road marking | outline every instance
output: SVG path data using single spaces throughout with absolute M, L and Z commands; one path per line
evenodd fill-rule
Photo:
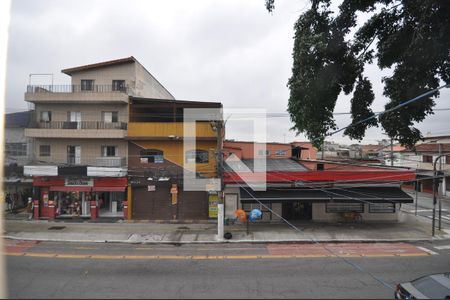
M 441 250 L 450 249 L 450 245 L 446 245 L 442 246 L 434 246 L 435 249 Z
M 433 251 L 426 249 L 422 249 L 425 253 L 380 254 L 351 254 L 339 255 L 323 254 L 313 255 L 315 254 L 307 255 L 222 255 L 179 256 L 169 255 L 92 255 L 70 254 L 44 253 L 3 253 L 7 256 L 17 256 L 34 257 L 49 258 L 72 259 L 90 259 L 125 260 L 242 260 L 265 259 L 270 259 L 315 258 L 344 257 L 356 258 L 361 257 L 369 258 L 374 257 L 423 256 L 429 256 Z
M 417 248 L 428 253 L 432 255 L 438 255 L 438 253 L 431 250 L 427 248 L 418 246 Z

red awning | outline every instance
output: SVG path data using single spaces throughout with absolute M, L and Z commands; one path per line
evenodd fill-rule
M 104 187 L 95 187 L 95 185 L 92 189 L 93 192 L 120 192 L 125 191 L 126 186 L 122 186 Z
M 51 186 L 50 189 L 50 191 L 69 192 L 73 191 L 76 192 L 90 192 L 92 188 L 93 187 L 75 186 Z

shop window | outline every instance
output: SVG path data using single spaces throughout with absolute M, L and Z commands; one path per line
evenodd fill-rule
M 14 156 L 26 156 L 27 154 L 27 144 L 25 143 L 6 143 L 5 146 L 5 151 L 7 155 Z
M 112 91 L 124 91 L 125 89 L 125 80 L 112 80 Z
M 140 152 L 140 159 L 142 163 L 163 163 L 164 161 L 164 156 L 163 151 L 155 149 L 142 149 Z
M 52 118 L 52 114 L 51 111 L 41 111 L 40 116 L 40 122 L 51 122 Z
M 395 213 L 396 210 L 395 205 L 394 203 L 370 203 L 369 208 L 369 212 L 372 213 Z
M 50 156 L 51 152 L 51 148 L 50 145 L 40 145 L 39 150 L 39 155 L 42 156 Z
M 81 82 L 81 91 L 93 91 L 94 89 L 94 80 L 88 80 L 82 79 Z
M 423 162 L 426 163 L 432 163 L 433 157 L 430 155 L 423 155 Z
M 209 161 L 209 155 L 208 151 L 204 150 L 190 150 L 186 151 L 186 163 L 208 163 Z
M 101 153 L 103 157 L 114 157 L 118 155 L 118 147 L 116 146 L 102 146 L 101 149 Z
M 363 213 L 364 211 L 364 207 L 363 203 L 327 203 L 326 206 L 326 213 L 337 213 L 354 212 Z
M 114 123 L 118 122 L 118 112 L 116 111 L 106 111 L 102 112 L 102 121 L 106 123 Z

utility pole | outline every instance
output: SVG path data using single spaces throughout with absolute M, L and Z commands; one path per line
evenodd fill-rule
M 437 204 L 436 195 L 436 179 L 437 175 L 436 166 L 437 162 L 441 157 L 445 155 L 446 154 L 441 154 L 434 160 L 433 167 L 433 204 L 432 223 L 432 236 L 436 235 L 435 234 L 435 226 L 436 206 L 436 202 Z M 440 208 L 439 213 L 439 217 L 441 220 L 441 203 L 438 204 L 440 204 L 439 207 Z
M 393 147 L 393 138 L 391 137 L 390 145 L 391 149 L 391 153 L 390 157 L 391 161 L 391 166 L 394 166 L 394 162 Z

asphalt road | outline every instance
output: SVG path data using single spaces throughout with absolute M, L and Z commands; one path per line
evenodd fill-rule
M 430 221 L 432 220 L 433 200 L 431 196 L 420 192 L 417 198 L 417 215 Z M 450 200 L 442 199 L 441 202 L 441 224 L 442 228 L 446 229 L 450 229 Z M 416 203 L 411 203 L 409 204 L 402 204 L 402 211 L 411 214 L 415 214 L 416 210 Z M 439 207 L 437 203 L 436 208 L 436 216 L 435 214 L 436 222 L 436 226 L 438 226 L 438 209 Z M 415 191 L 408 191 L 408 194 L 416 201 Z
M 285 244 L 281 245 L 251 244 L 229 245 L 148 245 L 82 244 L 7 242 L 7 280 L 10 298 L 387 298 L 393 298 L 393 288 L 396 283 L 410 280 L 428 273 L 450 271 L 450 241 L 443 240 L 432 243 L 351 244 L 323 245 L 335 253 L 341 253 L 342 257 L 330 256 L 316 245 L 306 244 Z M 288 257 L 297 254 L 296 258 Z

